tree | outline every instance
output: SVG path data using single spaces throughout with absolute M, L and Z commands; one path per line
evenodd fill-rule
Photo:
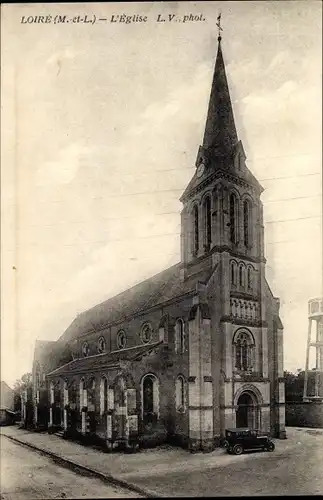
M 21 394 L 26 390 L 31 393 L 32 385 L 32 374 L 31 372 L 27 372 L 19 379 L 17 379 L 15 383 L 13 388 L 14 392 L 14 410 L 16 411 L 20 411 L 21 407 Z
M 292 402 L 301 401 L 303 400 L 303 394 L 305 378 L 305 370 L 298 369 L 296 374 L 284 370 L 285 388 L 285 397 L 286 401 Z M 314 395 L 315 389 L 315 370 L 308 371 L 308 378 L 307 389 L 308 395 Z

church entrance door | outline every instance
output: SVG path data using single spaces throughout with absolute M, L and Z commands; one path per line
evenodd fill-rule
M 242 393 L 238 400 L 238 408 L 236 414 L 236 428 L 246 427 L 256 429 L 258 426 L 258 407 L 257 403 L 250 393 L 246 392 Z

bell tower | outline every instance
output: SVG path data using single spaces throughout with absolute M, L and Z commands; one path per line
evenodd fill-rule
M 237 133 L 226 74 L 221 44 L 221 36 L 219 35 L 217 52 L 203 140 L 197 154 L 194 175 L 180 199 L 183 204 L 181 234 L 181 260 L 186 270 L 205 259 L 211 261 L 210 255 L 227 250 L 254 258 L 263 257 L 262 206 L 260 196 L 263 189 L 246 165 L 246 154 Z
M 253 427 L 267 432 L 273 419 L 269 399 L 270 389 L 274 384 L 271 350 L 277 342 L 277 335 L 272 332 L 272 319 L 274 308 L 274 300 L 265 277 L 263 207 L 260 197 L 263 189 L 246 164 L 246 155 L 236 128 L 222 50 L 222 41 L 219 33 L 217 52 L 203 139 L 197 155 L 195 172 L 180 200 L 183 204 L 181 235 L 182 280 L 196 278 L 205 286 L 204 301 L 209 305 L 212 370 L 212 383 L 221 385 L 221 390 L 213 393 L 213 428 L 215 434 L 236 425 Z

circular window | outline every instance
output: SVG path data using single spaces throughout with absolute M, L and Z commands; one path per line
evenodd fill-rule
M 105 349 L 106 345 L 104 337 L 100 337 L 98 341 L 98 352 L 101 353 L 105 352 Z
M 87 342 L 84 342 L 82 346 L 82 352 L 84 357 L 88 356 L 89 354 L 89 346 Z
M 117 337 L 117 345 L 118 349 L 122 349 L 125 348 L 126 344 L 126 335 L 124 331 L 122 330 L 118 332 Z
M 146 343 L 150 342 L 152 338 L 152 328 L 150 324 L 145 324 L 142 329 L 141 336 L 143 342 Z

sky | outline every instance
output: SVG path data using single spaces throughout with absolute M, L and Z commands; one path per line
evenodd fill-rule
M 304 366 L 308 323 L 307 305 L 310 298 L 322 295 L 322 172 L 321 168 L 322 106 L 322 5 L 320 1 L 292 2 L 203 2 L 39 4 L 1 5 L 1 89 L 2 99 L 1 128 L 1 378 L 10 384 L 31 369 L 35 339 L 56 340 L 79 313 L 166 268 L 180 261 L 180 196 L 193 174 L 198 148 L 202 141 L 217 46 L 216 17 L 222 12 L 222 47 L 238 133 L 247 155 L 247 165 L 263 186 L 267 279 L 275 296 L 280 297 L 284 336 L 284 369 L 295 371 Z M 147 22 L 135 23 L 110 22 L 111 15 L 147 15 Z M 95 23 L 54 23 L 55 16 L 85 16 Z M 175 14 L 176 22 L 157 23 L 157 15 Z M 24 22 L 40 15 L 51 15 L 51 23 Z M 202 20 L 183 22 L 178 20 L 191 13 Z

